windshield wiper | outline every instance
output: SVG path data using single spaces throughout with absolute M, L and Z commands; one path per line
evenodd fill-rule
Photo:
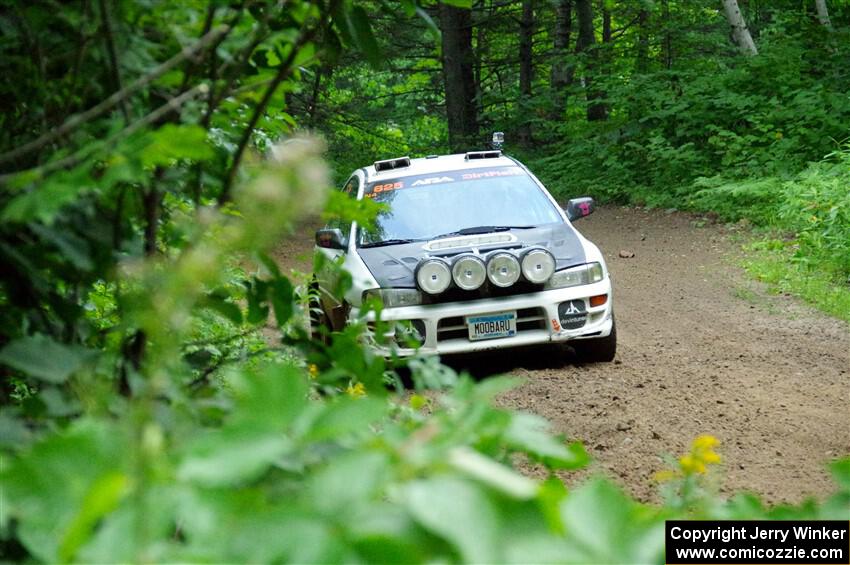
M 435 236 L 429 239 L 433 240 L 457 236 L 482 234 L 512 230 L 513 229 L 531 229 L 537 226 L 529 225 L 516 226 L 480 226 L 464 228 L 456 231 L 450 232 Z
M 385 240 L 374 242 L 360 244 L 360 248 L 366 248 L 386 246 L 413 243 L 419 241 L 423 241 L 416 239 L 389 239 Z

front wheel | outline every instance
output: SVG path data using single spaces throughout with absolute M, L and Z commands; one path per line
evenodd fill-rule
M 331 331 L 330 322 L 326 313 L 325 313 L 318 296 L 319 292 L 317 283 L 311 282 L 309 290 L 310 294 L 308 301 L 309 307 L 309 317 L 310 333 L 311 339 L 328 344 L 328 337 Z
M 593 363 L 600 362 L 610 362 L 614 360 L 616 353 L 617 338 L 616 329 L 616 322 L 612 315 L 612 326 L 610 334 L 606 337 L 581 340 L 576 341 L 572 344 L 580 361 Z

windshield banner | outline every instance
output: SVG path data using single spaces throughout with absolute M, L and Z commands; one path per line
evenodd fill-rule
M 376 181 L 367 185 L 363 195 L 368 198 L 379 198 L 382 194 L 396 190 L 417 187 L 437 185 L 466 181 L 486 180 L 492 178 L 516 176 L 522 176 L 527 175 L 522 168 L 515 166 L 496 167 L 475 169 L 469 169 L 403 177 L 403 178 Z

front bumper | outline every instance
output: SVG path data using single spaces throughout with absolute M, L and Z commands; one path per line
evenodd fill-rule
M 533 345 L 538 344 L 609 336 L 612 328 L 612 289 L 609 277 L 597 283 L 506 297 L 480 299 L 470 301 L 386 309 L 382 312 L 382 319 L 389 322 L 420 320 L 425 329 L 425 339 L 419 350 L 395 345 L 393 333 L 387 335 L 392 346 L 379 346 L 373 342 L 373 346 L 377 353 L 388 356 L 393 352 L 400 356 L 410 356 L 417 352 L 431 354 L 455 354 Z M 517 311 L 517 332 L 515 336 L 474 341 L 469 340 L 465 317 L 497 313 L 506 311 Z M 573 300 L 584 300 L 587 318 L 583 326 L 575 329 L 565 329 L 561 327 L 558 309 L 559 304 Z M 589 296 L 607 295 L 607 301 L 600 306 L 590 307 Z M 369 312 L 363 319 L 367 322 L 375 322 L 375 312 Z M 350 315 L 351 319 L 359 319 L 359 309 L 352 309 Z

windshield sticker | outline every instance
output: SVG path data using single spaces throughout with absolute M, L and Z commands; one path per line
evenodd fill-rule
M 363 195 L 368 198 L 377 198 L 385 193 L 405 188 L 442 185 L 459 181 L 483 180 L 497 177 L 520 176 L 527 174 L 520 167 L 511 166 L 486 169 L 478 169 L 462 171 L 451 171 L 440 173 L 440 176 L 426 175 L 411 176 L 400 179 L 383 180 L 367 185 Z
M 367 188 L 367 191 L 377 194 L 378 193 L 404 188 L 404 183 L 400 181 L 395 182 L 378 184 L 373 185 L 371 189 Z M 369 194 L 367 192 L 367 197 Z
M 412 183 L 411 186 L 416 186 L 436 184 L 451 182 L 454 182 L 454 178 L 446 176 L 441 177 L 431 177 L 417 180 Z
M 486 178 L 510 176 L 516 176 L 524 173 L 518 168 L 512 167 L 510 168 L 481 171 L 476 171 L 468 173 L 464 173 L 462 176 L 462 180 L 473 180 Z

